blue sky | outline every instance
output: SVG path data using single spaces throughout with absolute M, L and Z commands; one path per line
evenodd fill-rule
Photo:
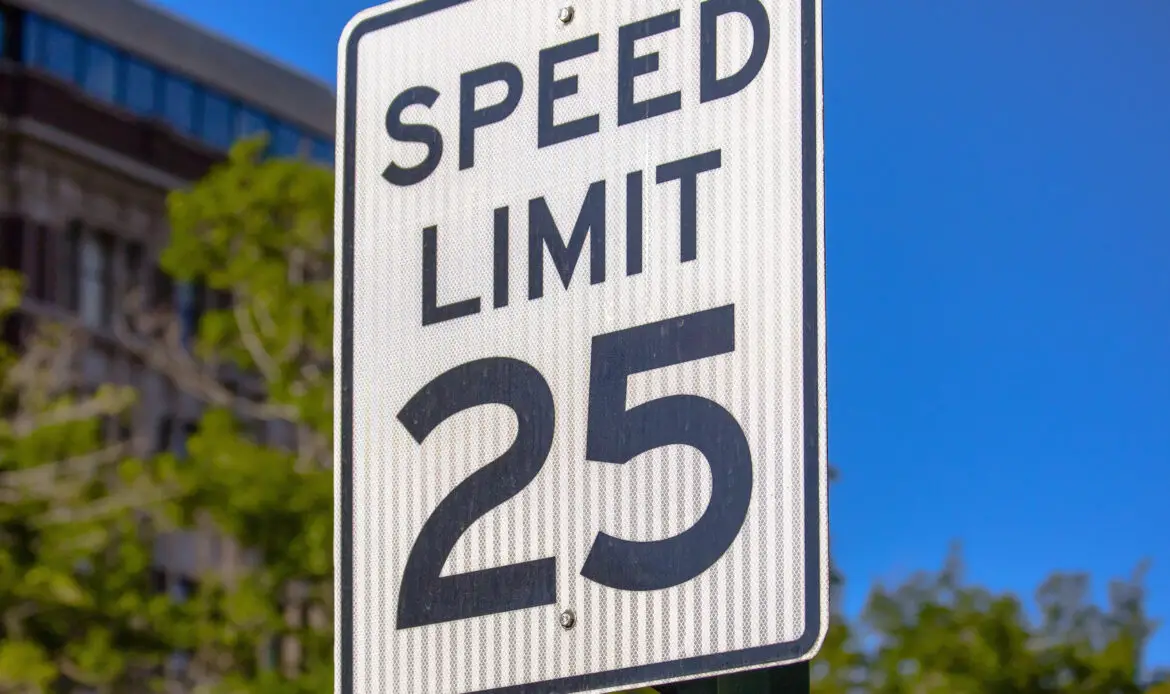
M 1149 608 L 1170 622 L 1170 89 L 1170 3 L 1164 0 L 1058 1 L 826 0 L 824 11 L 830 412 L 830 456 L 843 473 L 831 496 L 834 549 L 849 582 L 848 609 L 858 609 L 869 584 L 940 565 L 952 541 L 962 541 L 971 578 L 990 587 L 1029 593 L 1053 570 L 1089 570 L 1103 595 L 1107 578 L 1128 575 L 1142 559 L 1151 559 Z M 366 0 L 164 0 L 162 5 L 333 83 L 339 30 Z M 1151 647 L 1151 661 L 1170 665 L 1170 624 Z

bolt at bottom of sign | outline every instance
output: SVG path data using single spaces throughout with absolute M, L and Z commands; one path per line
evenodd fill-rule
M 558 18 L 561 23 L 566 24 L 570 23 L 573 19 L 575 15 L 575 10 L 573 6 L 566 6 L 559 9 Z
M 574 611 L 570 609 L 567 609 L 560 614 L 559 619 L 560 625 L 565 629 L 571 629 L 575 625 L 576 619 Z

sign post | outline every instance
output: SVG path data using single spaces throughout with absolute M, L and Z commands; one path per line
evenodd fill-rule
M 828 620 L 820 0 L 399 0 L 361 13 L 346 27 L 339 48 L 336 453 L 337 692 L 342 693 L 600 692 L 691 681 L 717 675 L 715 692 L 744 682 L 800 674 L 820 646 Z
M 656 688 L 657 694 L 804 694 L 810 692 L 810 668 L 807 660 L 795 664 L 759 670 L 755 670 L 669 685 L 664 685 Z

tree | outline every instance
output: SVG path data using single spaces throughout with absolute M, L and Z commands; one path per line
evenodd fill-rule
M 80 377 L 76 357 L 84 343 L 82 333 L 46 324 L 35 332 L 22 356 L 0 342 L 0 473 L 0 692 L 41 692 L 52 686 L 83 685 L 100 692 L 122 691 L 157 680 L 167 649 L 169 605 L 150 589 L 151 533 L 146 512 L 156 497 L 141 460 L 134 458 L 135 440 L 111 440 L 105 435 L 133 403 L 133 392 L 110 384 L 92 390 Z M 20 278 L 0 273 L 0 320 L 17 306 L 20 298 Z
M 895 589 L 874 588 L 858 623 L 839 623 L 814 666 L 815 690 L 826 692 L 933 693 L 1001 693 L 1038 694 L 1057 692 L 1080 694 L 1118 694 L 1147 691 L 1142 672 L 1142 652 L 1154 628 L 1144 611 L 1143 574 L 1111 584 L 1110 604 L 1105 610 L 1088 601 L 1089 578 L 1083 574 L 1053 575 L 1037 590 L 1035 609 L 1040 619 L 1030 619 L 1024 605 L 1012 594 L 997 594 L 964 582 L 963 565 L 957 551 L 939 572 L 917 574 Z
M 209 570 L 200 575 L 197 594 L 186 605 L 181 647 L 191 656 L 182 678 L 188 686 L 214 686 L 225 692 L 322 692 L 332 688 L 332 425 L 333 174 L 300 161 L 263 158 L 263 140 L 241 142 L 224 162 L 191 189 L 171 194 L 168 204 L 172 235 L 161 264 L 176 281 L 206 289 L 217 299 L 199 320 L 197 333 L 188 341 L 172 310 L 154 310 L 142 295 L 134 298 L 118 332 L 124 346 L 207 408 L 181 460 L 169 453 L 156 460 L 157 482 L 169 491 L 169 512 L 178 527 L 218 533 L 246 552 L 248 563 L 229 572 Z

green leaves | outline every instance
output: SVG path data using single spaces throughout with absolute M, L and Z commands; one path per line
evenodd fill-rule
M 1084 576 L 1053 576 L 1037 592 L 1040 620 L 1029 620 L 1028 611 L 1014 595 L 993 593 L 966 583 L 957 552 L 938 573 L 919 573 L 894 589 L 874 588 L 859 623 L 836 622 L 814 669 L 817 692 L 948 692 L 1042 694 L 1060 692 L 1115 694 L 1143 691 L 1139 666 L 1142 649 L 1151 627 L 1142 610 L 1143 592 L 1139 578 L 1114 585 L 1114 600 L 1107 611 L 1087 602 L 1088 579 Z
M 6 638 L 0 641 L 0 691 L 9 692 L 33 693 L 46 691 L 51 683 L 57 676 L 57 669 L 42 646 L 32 641 L 18 638 Z
M 234 372 L 236 386 L 229 395 L 209 396 L 218 386 L 176 377 L 174 381 L 208 405 L 182 456 L 160 455 L 155 469 L 173 492 L 168 506 L 177 525 L 221 535 L 233 557 L 231 571 L 203 574 L 197 596 L 186 604 L 191 650 L 205 671 L 204 682 L 223 692 L 316 692 L 332 687 L 332 427 L 333 174 L 300 161 L 264 159 L 260 140 L 236 145 L 226 162 L 189 190 L 173 193 L 167 202 L 173 235 L 161 263 L 177 280 L 201 283 L 221 296 L 201 317 L 194 349 L 197 374 Z
M 85 604 L 88 598 L 83 592 L 77 581 L 69 574 L 44 565 L 32 567 L 25 575 L 21 584 L 15 592 L 16 596 L 35 601 L 40 601 L 75 607 Z
M 192 190 L 172 193 L 168 201 L 173 238 L 162 259 L 164 268 L 179 280 L 204 282 L 209 288 L 233 294 L 235 307 L 207 313 L 200 328 L 200 354 L 227 359 L 243 368 L 258 370 L 275 388 L 289 390 L 305 375 L 299 370 L 306 352 L 329 355 L 332 341 L 333 178 L 331 172 L 293 160 L 261 159 L 261 142 L 248 140 L 233 148 L 229 161 L 214 170 Z
M 124 442 L 107 440 L 102 423 L 125 414 L 135 401 L 130 390 L 109 385 L 87 390 L 73 367 L 86 340 L 82 334 L 45 324 L 28 342 L 21 356 L 0 350 L 0 400 L 7 413 L 0 430 L 0 692 L 43 692 L 51 686 L 82 685 L 129 689 L 147 683 L 149 669 L 168 652 L 168 630 L 174 615 L 162 606 L 147 609 L 152 599 L 148 570 L 153 536 L 140 526 L 153 510 L 152 492 L 144 462 L 134 460 Z M 12 307 L 17 283 L 8 275 L 0 277 L 0 303 Z

